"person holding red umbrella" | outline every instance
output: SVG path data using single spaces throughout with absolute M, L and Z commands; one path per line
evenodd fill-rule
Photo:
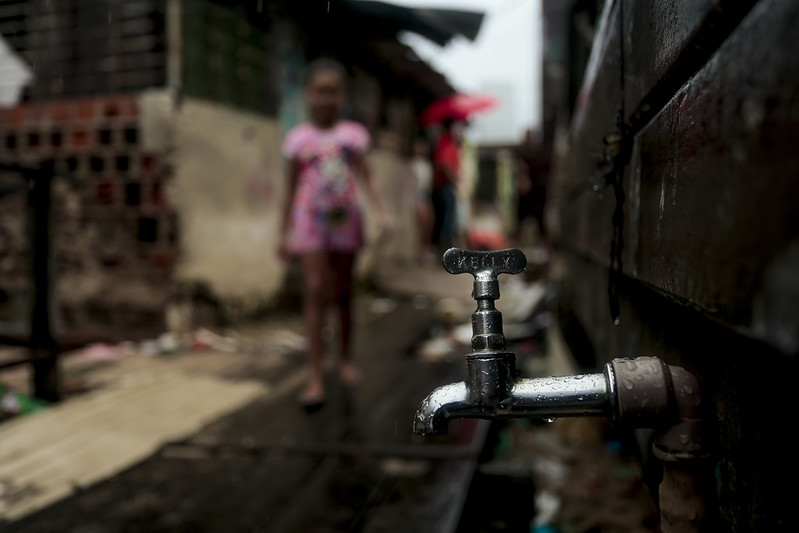
M 491 109 L 497 105 L 497 101 L 490 95 L 451 94 L 435 101 L 424 110 L 419 119 L 423 126 L 439 123 L 443 124 L 443 131 L 438 140 L 433 156 L 434 172 L 432 197 L 434 213 L 433 243 L 443 252 L 454 244 L 457 227 L 457 187 L 460 180 L 461 142 L 467 119 L 473 114 Z
M 454 245 L 457 225 L 457 199 L 456 192 L 460 177 L 460 146 L 465 122 L 448 119 L 443 124 L 444 129 L 438 140 L 433 156 L 433 164 L 434 168 L 432 198 L 434 213 L 433 243 L 442 253 Z

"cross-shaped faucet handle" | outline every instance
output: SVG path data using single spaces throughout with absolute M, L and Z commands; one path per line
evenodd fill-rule
M 519 249 L 508 249 L 497 251 L 473 251 L 451 248 L 443 255 L 443 263 L 446 270 L 451 274 L 472 273 L 476 278 L 480 275 L 487 275 L 494 278 L 501 273 L 517 274 L 525 270 L 527 260 L 524 254 Z
M 478 300 L 493 299 L 499 299 L 499 292 L 497 280 L 497 276 L 502 273 L 517 274 L 525 270 L 527 261 L 525 256 L 519 249 L 508 249 L 497 251 L 470 251 L 451 247 L 443 256 L 443 264 L 446 271 L 452 274 L 470 273 L 475 277 L 473 297 Z
M 505 352 L 505 339 L 503 333 L 501 313 L 495 308 L 494 301 L 500 297 L 499 284 L 496 276 L 503 273 L 517 274 L 525 270 L 527 260 L 524 254 L 519 249 L 508 249 L 497 251 L 473 251 L 451 248 L 443 255 L 443 266 L 451 274 L 471 273 L 474 277 L 472 296 L 477 302 L 477 308 L 472 315 L 472 353 L 484 358 L 488 353 L 492 358 Z

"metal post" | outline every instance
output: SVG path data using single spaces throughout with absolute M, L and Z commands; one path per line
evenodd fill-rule
M 28 194 L 31 230 L 31 267 L 33 292 L 31 318 L 30 343 L 32 366 L 32 382 L 34 396 L 47 401 L 57 401 L 59 397 L 59 377 L 56 344 L 52 328 L 52 292 L 53 286 L 51 256 L 51 189 L 52 175 L 48 172 L 37 172 L 30 176 L 30 188 Z

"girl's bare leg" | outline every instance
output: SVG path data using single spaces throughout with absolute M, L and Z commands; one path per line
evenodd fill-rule
M 335 301 L 340 322 L 340 357 L 339 374 L 343 383 L 350 385 L 356 383 L 361 376 L 351 360 L 352 312 L 353 275 L 355 253 L 332 252 L 329 257 L 331 267 L 334 277 Z
M 304 283 L 304 311 L 309 348 L 310 379 L 301 394 L 301 400 L 308 403 L 312 403 L 322 400 L 324 395 L 324 380 L 322 363 L 323 347 L 322 334 L 325 300 L 325 273 L 328 266 L 326 253 L 322 251 L 305 253 L 302 257 L 302 263 Z

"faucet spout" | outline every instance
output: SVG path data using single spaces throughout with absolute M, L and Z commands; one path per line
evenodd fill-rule
M 447 432 L 449 419 L 459 417 L 475 416 L 474 408 L 469 401 L 468 389 L 465 382 L 456 382 L 437 388 L 424 399 L 417 411 L 414 419 L 413 430 L 415 434 L 425 436 L 441 435 Z
M 493 403 L 478 403 L 467 382 L 452 383 L 434 390 L 422 403 L 417 411 L 414 423 L 414 432 L 419 435 L 437 435 L 446 433 L 449 420 L 455 418 L 479 418 L 492 419 L 515 418 L 536 418 L 543 419 L 574 416 L 612 416 L 612 385 L 607 374 L 591 374 L 571 376 L 527 379 L 519 379 L 513 383 L 506 396 Z

